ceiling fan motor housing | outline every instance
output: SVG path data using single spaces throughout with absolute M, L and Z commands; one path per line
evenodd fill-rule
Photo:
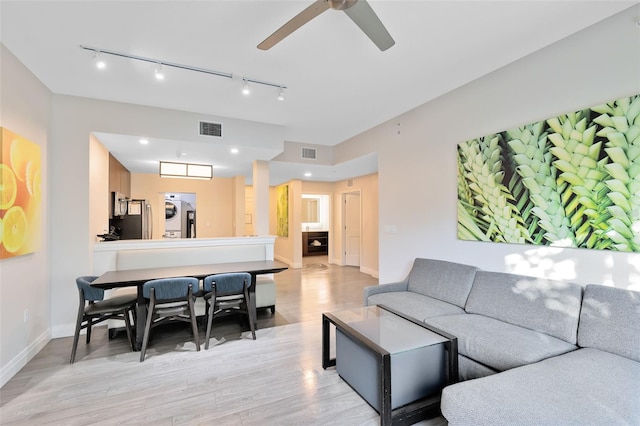
M 358 0 L 328 0 L 329 5 L 332 9 L 339 10 L 345 10 L 350 8 L 356 4 Z

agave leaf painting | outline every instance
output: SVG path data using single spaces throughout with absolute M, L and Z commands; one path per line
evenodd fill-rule
M 544 245 L 610 250 L 625 252 L 640 252 L 640 94 L 468 141 L 458 144 L 458 239 L 469 240 Z
M 277 226 L 277 236 L 284 237 L 288 237 L 288 230 L 289 226 L 288 215 L 288 185 L 284 185 L 277 187 L 277 204 L 276 208 Z

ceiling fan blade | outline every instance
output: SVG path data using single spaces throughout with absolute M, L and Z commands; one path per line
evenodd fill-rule
M 373 42 L 381 51 L 385 51 L 394 45 L 395 42 L 372 8 L 366 0 L 359 0 L 356 4 L 344 11 Z
M 329 4 L 327 0 L 318 0 L 290 20 L 268 37 L 257 46 L 260 50 L 268 50 L 300 27 L 330 8 Z

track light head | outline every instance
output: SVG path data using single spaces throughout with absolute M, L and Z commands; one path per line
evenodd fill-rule
M 164 76 L 161 63 L 157 63 L 156 65 L 155 72 L 155 76 L 157 80 L 163 80 L 164 78 Z
M 106 67 L 106 63 L 102 57 L 99 50 L 96 50 L 94 54 L 94 61 L 96 68 L 101 69 L 107 68 Z
M 202 68 L 146 57 L 89 46 L 80 45 L 79 48 L 93 52 L 93 60 L 96 67 L 103 70 L 107 65 L 103 58 L 104 54 L 149 63 L 155 65 L 155 76 L 157 80 L 165 80 L 163 67 L 168 67 L 222 77 L 237 81 L 238 79 L 234 74 Z M 284 100 L 284 92 L 287 88 L 287 86 L 266 81 L 246 77 L 242 77 L 243 84 L 242 87 L 242 93 L 246 96 L 250 95 L 251 91 L 250 82 L 258 86 L 267 86 L 278 90 L 278 95 L 277 99 L 281 101 Z

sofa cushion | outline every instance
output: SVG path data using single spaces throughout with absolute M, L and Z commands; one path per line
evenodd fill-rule
M 474 314 L 441 316 L 426 319 L 425 322 L 457 337 L 459 353 L 495 370 L 502 371 L 539 361 L 550 357 L 568 352 L 576 349 L 576 346 L 554 337 L 525 328 L 506 323 L 492 318 Z
M 494 374 L 498 372 L 476 361 L 459 354 L 458 356 L 458 360 L 459 380 L 461 381 L 474 379 Z
M 583 287 L 574 283 L 497 272 L 477 271 L 475 278 L 465 309 L 469 313 L 480 314 L 486 316 L 553 336 L 573 344 L 577 343 L 577 331 Z
M 381 304 L 421 321 L 433 316 L 457 314 L 464 314 L 464 310 L 458 306 L 416 293 L 404 291 L 405 292 L 394 292 L 375 294 L 368 297 L 367 301 L 369 306 Z
M 442 391 L 441 411 L 451 426 L 466 425 L 489 425 L 493 426 L 510 425 L 640 425 L 640 406 L 636 397 L 640 394 L 640 363 L 595 349 L 580 349 L 573 352 L 495 375 L 448 386 Z
M 408 290 L 438 299 L 458 306 L 464 308 L 470 290 L 473 283 L 474 277 L 478 268 L 472 266 L 439 260 L 416 258 L 412 268 L 408 277 Z
M 586 285 L 579 325 L 578 338 L 578 344 L 582 347 L 592 347 L 623 356 L 640 362 L 640 292 L 598 285 Z

